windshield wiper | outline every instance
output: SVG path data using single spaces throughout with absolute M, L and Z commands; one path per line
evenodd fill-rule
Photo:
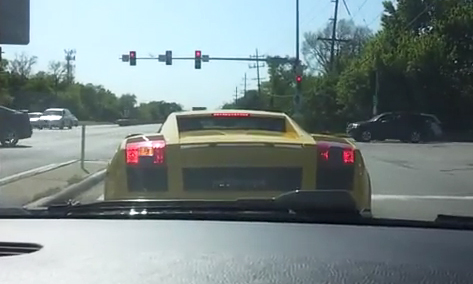
M 276 214 L 317 215 L 346 216 L 359 217 L 361 216 L 351 195 L 345 191 L 294 191 L 286 193 L 274 198 L 266 199 L 250 199 L 246 198 L 226 201 L 212 200 L 139 200 L 105 201 L 83 204 L 75 204 L 71 203 L 62 205 L 54 205 L 47 208 L 48 212 L 68 215 L 87 214 L 124 214 L 128 215 L 171 214 L 220 214 L 224 213 L 241 214 Z
M 26 218 L 31 216 L 35 214 L 35 212 L 21 207 L 0 207 L 0 218 L 12 218 L 17 217 Z

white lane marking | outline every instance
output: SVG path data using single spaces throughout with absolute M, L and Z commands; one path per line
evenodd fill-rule
M 3 185 L 22 179 L 34 176 L 43 173 L 65 166 L 66 166 L 78 161 L 79 160 L 71 160 L 64 162 L 60 163 L 56 163 L 50 164 L 18 173 L 8 176 L 4 178 L 0 179 L 0 186 Z
M 469 200 L 473 200 L 473 196 L 455 196 L 449 195 L 451 196 L 433 195 L 393 195 L 376 194 L 372 195 L 372 200 L 452 200 L 456 201 Z

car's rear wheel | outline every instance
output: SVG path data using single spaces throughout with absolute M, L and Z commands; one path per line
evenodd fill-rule
M 372 135 L 370 131 L 368 130 L 364 130 L 361 134 L 361 141 L 366 142 L 370 142 L 372 139 Z
M 1 142 L 2 146 L 7 147 L 12 147 L 16 146 L 19 141 L 18 135 L 17 134 L 15 130 L 11 129 L 12 130 L 7 130 L 4 137 L 2 138 L 0 142 Z
M 410 137 L 410 142 L 413 143 L 419 143 L 421 139 L 421 135 L 420 132 L 416 131 L 412 131 Z

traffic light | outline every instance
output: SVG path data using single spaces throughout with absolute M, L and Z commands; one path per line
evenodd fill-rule
M 166 50 L 165 59 L 166 65 L 172 65 L 172 51 L 168 50 L 167 52 Z
M 201 69 L 201 61 L 202 61 L 201 57 L 202 55 L 200 50 L 196 50 L 195 53 L 195 69 Z
M 136 51 L 130 51 L 129 56 L 130 67 L 131 66 L 136 66 Z
M 301 91 L 302 87 L 302 77 L 301 75 L 297 75 L 296 78 L 296 87 L 298 91 Z

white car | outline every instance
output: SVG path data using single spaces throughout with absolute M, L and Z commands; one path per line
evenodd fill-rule
M 45 110 L 39 120 L 42 127 L 45 127 L 50 129 L 55 128 L 64 129 L 62 128 L 66 127 L 70 129 L 75 125 L 75 118 L 71 112 L 67 109 L 63 108 L 51 108 L 46 110 Z
M 28 113 L 29 119 L 32 126 L 34 128 L 42 129 L 43 128 L 40 122 L 40 118 L 42 115 L 42 113 L 40 112 L 30 112 L 32 113 Z

